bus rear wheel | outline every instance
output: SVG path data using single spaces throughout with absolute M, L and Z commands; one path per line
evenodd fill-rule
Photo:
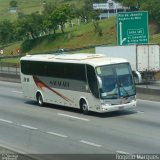
M 41 94 L 42 93 L 37 93 L 37 97 L 36 95 L 37 99 L 37 102 L 39 106 L 43 106 L 44 105 L 43 98 Z
M 80 105 L 81 112 L 85 114 L 88 114 L 89 110 L 89 108 L 85 100 L 81 100 Z

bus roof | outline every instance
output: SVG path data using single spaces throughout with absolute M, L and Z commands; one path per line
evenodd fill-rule
M 31 55 L 27 55 L 21 58 L 20 60 L 38 61 L 54 62 L 71 63 L 85 64 L 89 64 L 93 66 L 107 65 L 108 64 L 122 63 L 129 62 L 126 60 L 121 58 L 109 57 L 106 56 L 102 54 L 96 54 L 80 53 L 76 53 L 74 54 L 63 54 L 57 55 L 47 54 Z

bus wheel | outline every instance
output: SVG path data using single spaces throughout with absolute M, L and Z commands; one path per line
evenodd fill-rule
M 43 99 L 41 93 L 37 93 L 37 97 L 36 95 L 37 98 L 37 102 L 39 106 L 43 106 L 44 104 Z
M 85 114 L 88 114 L 89 111 L 88 106 L 85 100 L 81 100 L 80 105 L 81 112 Z

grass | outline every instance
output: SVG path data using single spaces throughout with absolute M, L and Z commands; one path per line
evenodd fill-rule
M 20 59 L 21 58 L 3 58 L 5 59 L 0 59 L 0 62 L 11 63 L 19 63 Z
M 17 12 L 22 12 L 26 14 L 29 14 L 35 12 L 40 12 L 40 14 L 43 10 L 43 0 L 16 0 L 17 2 Z M 9 4 L 11 0 L 0 0 L 0 21 L 5 20 L 3 19 L 8 19 L 12 21 L 17 19 L 18 15 L 17 13 L 11 13 L 9 12 L 10 6 Z M 77 0 L 70 0 L 65 2 L 64 0 L 46 0 L 47 3 L 55 3 L 59 4 L 61 3 L 65 3 L 77 6 L 78 7 L 82 6 L 84 1 L 85 0 L 79 0 L 78 2 L 78 6 L 77 4 Z
M 83 24 L 79 26 L 75 26 L 74 28 L 69 28 L 65 30 L 65 34 L 59 33 L 58 33 L 55 35 L 43 37 L 38 40 L 37 39 L 36 45 L 27 53 L 34 54 L 32 53 L 37 53 L 49 51 L 53 51 L 61 48 L 65 48 L 70 49 L 79 48 L 87 46 L 105 44 L 116 44 L 116 19 L 114 18 L 109 18 L 111 19 L 106 19 L 102 21 L 99 21 L 99 24 L 102 30 L 102 36 L 99 36 L 97 32 L 96 34 L 95 31 L 94 26 L 92 22 L 87 24 Z
M 17 49 L 19 49 L 22 42 L 14 42 L 16 43 L 12 43 L 6 46 L 7 47 L 0 46 L 2 49 L 3 47 L 4 52 L 4 56 L 7 55 L 8 56 L 17 55 Z

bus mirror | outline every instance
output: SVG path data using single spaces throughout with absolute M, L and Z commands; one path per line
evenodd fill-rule
M 99 89 L 102 89 L 102 80 L 98 75 L 97 77 Z

